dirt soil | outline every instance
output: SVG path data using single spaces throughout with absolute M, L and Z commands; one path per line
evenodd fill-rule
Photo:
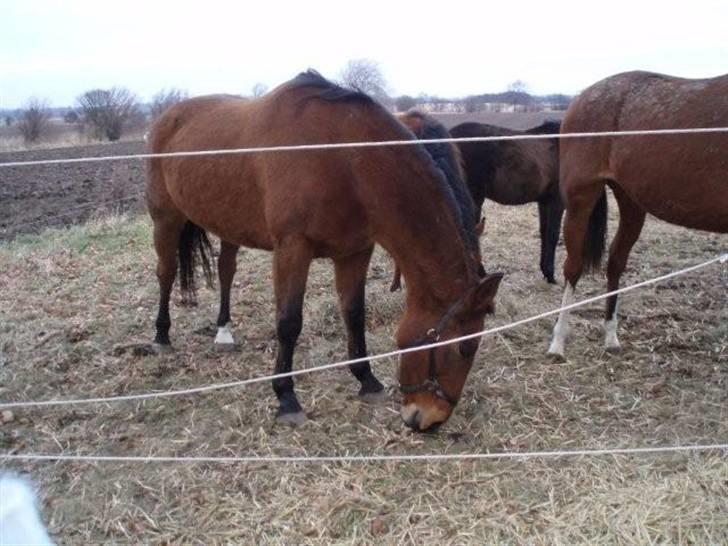
M 20 234 L 37 233 L 48 227 L 63 227 L 83 222 L 95 216 L 106 214 L 111 211 L 120 212 L 139 209 L 142 200 L 145 178 L 145 165 L 143 159 L 109 162 L 29 166 L 0 168 L 0 240 L 10 240 Z M 93 157 L 144 153 L 145 144 L 140 141 L 0 153 L 0 164 L 7 162 L 83 157 Z

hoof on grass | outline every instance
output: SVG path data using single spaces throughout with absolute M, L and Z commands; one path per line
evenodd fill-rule
M 162 355 L 169 354 L 173 352 L 171 344 L 165 344 L 155 343 L 152 345 L 152 349 L 155 354 Z
M 620 345 L 613 345 L 609 346 L 606 346 L 604 350 L 605 350 L 605 352 L 611 355 L 616 355 L 621 353 L 622 349 Z
M 388 401 L 389 397 L 385 390 L 383 389 L 376 392 L 369 392 L 359 393 L 359 399 L 363 402 L 370 404 L 380 404 L 384 403 Z
M 296 427 L 303 425 L 307 420 L 307 418 L 304 412 L 300 411 L 301 412 L 289 413 L 279 413 L 276 417 L 276 421 L 280 424 Z
M 234 343 L 222 343 L 214 342 L 214 351 L 221 353 L 225 353 L 234 352 L 238 350 L 238 346 Z
M 566 359 L 564 354 L 559 352 L 552 352 L 548 351 L 547 356 L 550 362 L 557 363 L 562 363 L 566 362 Z

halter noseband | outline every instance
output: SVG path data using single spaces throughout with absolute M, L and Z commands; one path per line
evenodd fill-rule
M 435 351 L 435 347 L 429 349 L 428 362 L 428 377 L 424 382 L 414 385 L 406 385 L 400 384 L 399 390 L 403 394 L 411 394 L 421 392 L 429 392 L 435 396 L 445 401 L 453 407 L 458 404 L 458 398 L 452 397 L 446 393 L 440 384 L 436 374 Z M 460 302 L 456 302 L 446 313 L 435 328 L 431 328 L 422 336 L 407 346 L 409 348 L 434 343 L 440 340 L 441 332 L 454 313 Z

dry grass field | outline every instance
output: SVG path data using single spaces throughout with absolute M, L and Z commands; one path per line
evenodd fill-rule
M 436 435 L 417 435 L 405 429 L 398 415 L 394 360 L 377 363 L 374 370 L 388 386 L 390 401 L 372 407 L 357 401 L 355 380 L 343 370 L 301 376 L 296 385 L 310 421 L 296 430 L 274 423 L 275 398 L 268 384 L 168 399 L 15 411 L 10 421 L 0 425 L 0 448 L 3 453 L 57 453 L 178 456 L 390 454 L 464 453 L 712 443 L 728 441 L 728 267 L 718 265 L 622 297 L 621 355 L 606 355 L 601 348 L 601 304 L 575 311 L 567 363 L 552 363 L 545 355 L 553 319 L 484 338 L 457 413 Z M 79 463 L 0 463 L 3 467 L 29 473 L 41 489 L 43 516 L 59 544 L 494 544 L 728 544 L 728 452 L 698 454 L 610 456 L 518 461 L 303 464 Z M 1 401 L 121 395 L 223 382 L 271 373 L 275 346 L 269 254 L 248 250 L 240 253 L 232 311 L 239 351 L 227 354 L 214 353 L 209 332 L 216 312 L 217 292 L 202 289 L 198 308 L 173 307 L 173 355 L 145 356 L 133 348 L 152 339 L 157 293 L 149 220 L 145 216 L 103 215 L 84 225 L 23 236 L 0 243 L 0 397 Z M 490 327 L 558 307 L 562 288 L 545 284 L 539 273 L 536 206 L 506 208 L 487 203 L 488 225 L 482 244 L 487 268 L 506 272 Z M 632 257 L 623 283 L 629 284 L 702 261 L 727 250 L 725 236 L 693 232 L 650 219 Z M 334 295 L 331 264 L 322 261 L 312 268 L 295 366 L 300 369 L 344 358 L 345 342 Z M 368 340 L 371 353 L 390 350 L 404 295 L 388 293 L 392 266 L 386 254 L 377 251 L 368 280 Z M 604 288 L 601 276 L 583 279 L 577 295 L 595 295 Z M 614 233 L 614 205 L 609 228 Z

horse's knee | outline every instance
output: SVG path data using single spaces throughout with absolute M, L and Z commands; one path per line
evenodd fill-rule
M 609 281 L 617 281 L 621 276 L 626 268 L 626 259 L 612 255 L 609 258 L 607 265 L 607 277 Z
M 277 330 L 276 330 L 278 339 L 283 342 L 295 342 L 299 335 L 302 329 L 302 315 L 300 311 L 298 312 L 293 312 L 281 315 L 278 319 L 277 324 Z
M 349 329 L 356 331 L 364 329 L 365 325 L 365 306 L 361 303 L 354 303 L 347 306 L 343 311 L 344 319 Z

